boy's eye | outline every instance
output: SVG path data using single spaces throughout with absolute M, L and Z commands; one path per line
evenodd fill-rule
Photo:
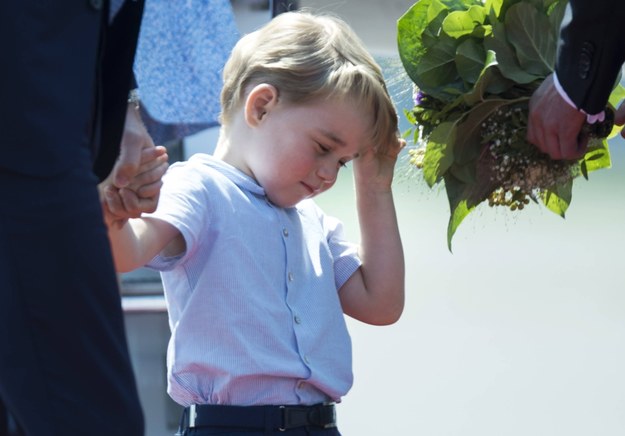
M 329 152 L 330 150 L 331 149 L 327 147 L 320 143 L 318 143 L 318 145 L 321 151 L 325 152 Z
M 319 148 L 322 153 L 329 153 L 333 150 L 331 148 L 326 146 L 321 143 L 317 142 L 317 144 Z M 348 161 L 342 160 L 341 160 L 337 163 L 340 165 L 338 166 L 343 168 L 347 166 Z

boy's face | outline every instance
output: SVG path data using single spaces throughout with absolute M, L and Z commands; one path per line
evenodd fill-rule
M 316 101 L 300 105 L 287 104 L 279 102 L 268 110 L 254 132 L 254 144 L 247 163 L 252 175 L 264 189 L 270 201 L 280 207 L 291 207 L 304 199 L 313 197 L 333 186 L 340 168 L 363 152 L 370 144 L 369 134 L 372 121 L 371 113 L 348 100 L 334 100 Z

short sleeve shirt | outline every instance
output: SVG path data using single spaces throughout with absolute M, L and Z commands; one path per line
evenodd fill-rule
M 312 404 L 325 401 L 339 401 L 352 386 L 351 343 L 339 299 L 339 289 L 360 266 L 356 246 L 346 241 L 339 221 L 324 214 L 312 200 L 305 200 L 291 208 L 276 207 L 267 198 L 262 187 L 250 177 L 224 162 L 207 155 L 197 154 L 186 162 L 172 165 L 165 177 L 158 208 L 151 216 L 168 222 L 180 231 L 186 243 L 186 252 L 175 258 L 156 257 L 148 266 L 161 270 L 172 335 L 168 348 L 168 392 L 181 405 L 203 404 L 259 405 L 264 404 Z

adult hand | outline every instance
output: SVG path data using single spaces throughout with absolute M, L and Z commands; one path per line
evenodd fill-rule
M 527 138 L 528 142 L 535 144 L 540 150 L 554 159 L 565 159 L 569 160 L 581 158 L 586 151 L 588 140 L 586 136 L 580 135 L 586 116 L 567 103 L 554 86 L 553 74 L 546 78 L 530 99 L 529 108 Z
M 118 189 L 127 186 L 137 173 L 141 162 L 141 151 L 146 148 L 155 146 L 142 121 L 140 116 L 140 112 L 135 108 L 134 104 L 129 104 L 127 108 L 125 123 L 120 148 L 120 155 L 115 164 L 111 174 L 112 178 L 112 182 Z

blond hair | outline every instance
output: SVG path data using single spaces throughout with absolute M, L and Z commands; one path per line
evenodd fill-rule
M 292 104 L 300 104 L 321 98 L 347 97 L 360 107 L 369 107 L 373 116 L 371 135 L 372 143 L 377 146 L 391 143 L 397 135 L 398 117 L 386 87 L 380 66 L 367 51 L 359 38 L 345 22 L 331 15 L 316 15 L 303 11 L 282 13 L 260 29 L 242 37 L 235 47 L 224 69 L 223 76 L 224 81 L 221 97 L 222 112 L 221 121 L 226 127 L 235 111 L 241 107 L 251 86 L 262 83 L 272 84 L 278 91 L 279 97 Z

